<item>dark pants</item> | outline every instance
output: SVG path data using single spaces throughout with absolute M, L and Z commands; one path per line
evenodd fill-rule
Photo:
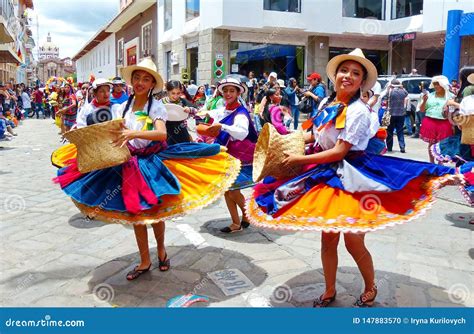
M 399 146 L 400 146 L 400 150 L 405 150 L 405 145 L 403 129 L 404 127 L 405 116 L 391 116 L 390 123 L 387 129 L 387 138 L 386 140 L 387 148 L 390 152 L 391 151 L 393 146 L 393 135 L 394 129 L 397 133 L 397 135 Z
M 297 105 L 291 105 L 292 116 L 294 121 L 294 129 L 297 130 L 299 122 L 299 110 Z
M 425 113 L 420 111 L 417 111 L 416 114 L 416 123 L 415 121 L 416 126 L 416 130 L 415 135 L 419 135 L 422 121 L 425 115 Z

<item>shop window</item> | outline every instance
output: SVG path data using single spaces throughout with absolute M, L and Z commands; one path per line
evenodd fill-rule
M 194 18 L 199 17 L 200 13 L 200 0 L 186 0 L 186 21 L 192 20 Z
M 300 13 L 301 11 L 301 0 L 264 0 L 264 10 L 280 11 L 287 12 L 295 12 Z
M 375 18 L 380 20 L 384 20 L 385 4 L 385 0 L 382 1 L 378 0 L 343 0 L 343 17 L 366 18 Z
M 170 30 L 172 27 L 172 0 L 164 0 L 164 31 Z
M 422 14 L 423 10 L 423 0 L 393 0 L 392 7 L 392 19 L 396 19 L 418 15 Z
M 141 47 L 142 45 L 142 52 L 143 56 L 149 56 L 151 55 L 152 45 L 152 21 L 149 21 L 148 23 L 142 26 L 141 38 L 142 42 Z

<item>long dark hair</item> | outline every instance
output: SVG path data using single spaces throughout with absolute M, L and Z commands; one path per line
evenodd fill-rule
M 470 74 L 474 73 L 474 66 L 465 66 L 461 68 L 459 76 L 461 83 L 461 84 L 460 88 L 458 92 L 457 99 L 461 100 L 463 96 L 462 94 L 464 89 L 468 86 L 471 85 L 467 80 L 467 78 Z
M 263 107 L 263 111 L 261 115 L 261 119 L 263 120 L 262 125 L 265 123 L 271 123 L 271 116 L 269 111 L 269 107 L 272 101 L 271 102 L 271 98 L 275 93 L 276 95 L 276 90 L 273 88 L 269 88 L 265 93 L 266 98 L 266 102 L 264 106 Z
M 134 98 L 135 94 L 131 94 L 127 101 L 127 102 L 122 114 L 122 118 L 124 118 L 129 109 L 132 102 Z M 149 115 L 153 102 L 154 98 L 152 92 L 151 94 L 151 90 L 148 97 L 147 106 L 147 115 Z

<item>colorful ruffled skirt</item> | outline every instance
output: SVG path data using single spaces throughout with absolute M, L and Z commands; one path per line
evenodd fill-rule
M 67 166 L 58 170 L 58 177 L 54 180 L 59 183 L 64 191 L 84 214 L 106 222 L 130 224 L 151 224 L 175 217 L 184 215 L 207 205 L 218 199 L 235 182 L 240 170 L 240 161 L 221 151 L 221 146 L 195 143 L 181 143 L 153 153 L 149 149 L 131 153 L 133 158 L 124 164 L 83 174 L 78 171 L 75 158 L 67 162 L 56 159 L 55 164 Z M 72 153 L 62 152 L 64 157 Z
M 462 175 L 455 175 L 455 169 L 428 163 L 384 156 L 363 152 L 350 152 L 342 162 L 318 165 L 292 179 L 278 180 L 267 178 L 255 187 L 253 195 L 246 203 L 248 220 L 255 226 L 291 230 L 319 230 L 329 232 L 368 232 L 404 223 L 418 217 L 428 209 L 434 200 L 434 191 L 447 184 L 458 184 L 463 179 Z

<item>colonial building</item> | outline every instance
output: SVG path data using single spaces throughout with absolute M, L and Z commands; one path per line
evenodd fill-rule
M 75 66 L 70 57 L 62 59 L 59 58 L 59 47 L 53 42 L 50 34 L 48 33 L 46 42 L 39 46 L 39 59 L 37 65 L 37 74 L 40 81 L 44 83 L 52 76 L 62 77 L 66 78 L 73 75 L 75 71 Z
M 32 54 L 32 48 L 34 44 L 30 27 L 27 9 L 33 9 L 33 0 L 21 0 L 17 1 L 9 0 L 0 0 L 0 82 L 21 83 L 27 84 L 32 78 L 31 74 Z

